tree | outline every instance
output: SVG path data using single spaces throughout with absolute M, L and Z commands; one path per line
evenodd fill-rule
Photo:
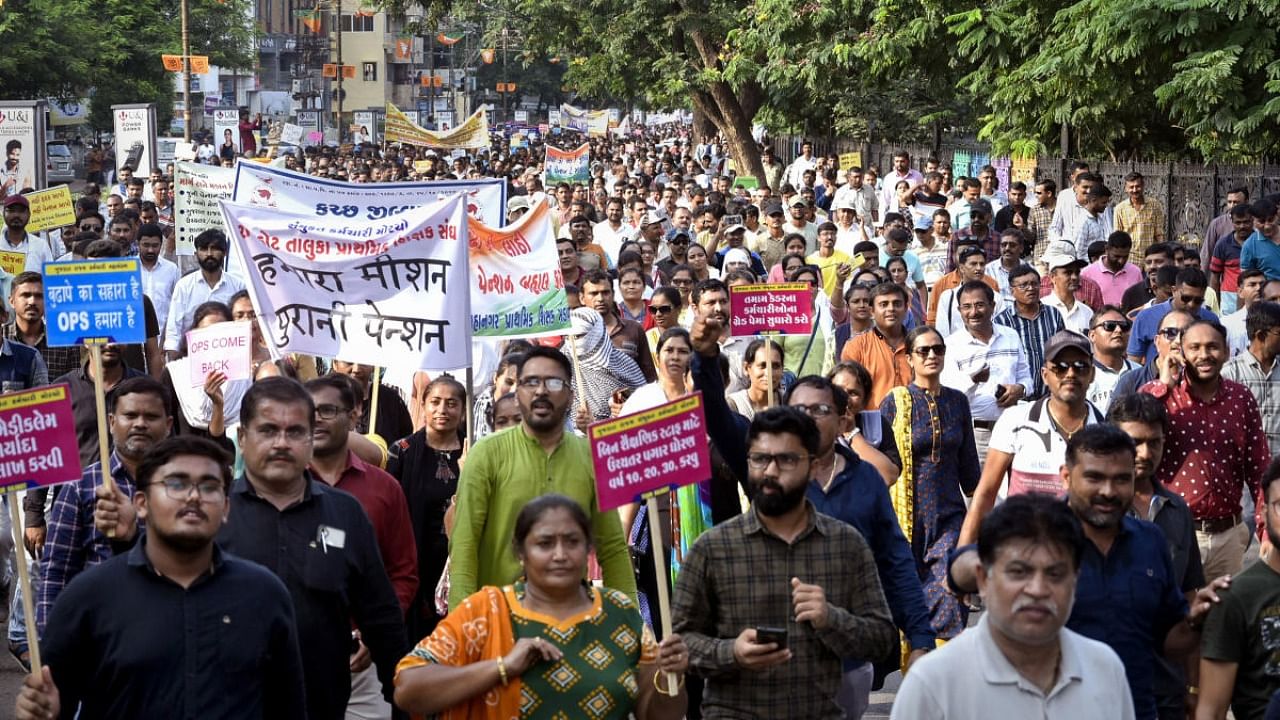
M 66 99 L 78 97 L 88 86 L 88 79 L 94 71 L 103 38 L 97 31 L 98 14 L 90 0 L 9 0 L 0 11 L 0 46 L 5 49 L 0 55 L 0 98 L 8 100 L 38 99 L 51 96 Z

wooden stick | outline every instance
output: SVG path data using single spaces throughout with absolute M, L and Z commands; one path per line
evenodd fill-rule
M 23 526 L 19 508 L 18 493 L 11 493 L 8 498 L 11 526 L 15 548 L 17 566 L 24 612 L 31 671 L 37 677 L 41 676 L 41 663 L 33 597 L 33 590 L 27 565 Z
M 110 473 L 108 437 L 108 431 L 105 404 L 105 392 L 103 380 L 102 345 L 89 345 L 94 377 L 94 387 L 97 421 L 100 462 L 104 486 L 109 490 L 114 491 L 114 481 Z
M 381 367 L 376 365 L 373 369 L 370 391 L 370 415 L 368 429 L 368 434 L 372 435 L 376 433 L 376 426 L 379 395 L 379 391 L 381 376 Z
M 672 627 L 669 594 L 667 584 L 670 578 L 670 573 L 666 567 L 664 546 L 663 542 L 656 498 L 652 496 L 646 499 L 646 504 L 657 582 L 659 619 L 664 639 L 672 634 Z M 678 694 L 678 681 L 673 673 L 667 672 L 667 694 L 674 697 Z

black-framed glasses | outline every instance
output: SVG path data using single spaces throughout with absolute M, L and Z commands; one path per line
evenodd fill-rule
M 1171 341 L 1175 340 L 1182 335 L 1183 329 L 1178 327 L 1168 327 L 1162 328 L 1157 333 L 1166 340 Z
M 789 406 L 801 411 L 813 418 L 824 418 L 830 416 L 835 410 L 831 404 L 825 403 L 817 403 L 808 405 L 800 404 L 794 404 Z
M 1179 297 L 1182 304 L 1185 305 L 1202 305 L 1206 298 L 1202 295 L 1199 296 L 1182 294 Z
M 519 379 L 518 384 L 522 388 L 534 390 L 540 387 L 545 387 L 548 392 L 559 392 L 565 389 L 568 382 L 561 378 L 551 377 L 530 376 Z
M 1090 361 L 1081 360 L 1073 361 L 1066 361 L 1054 360 L 1049 362 L 1049 368 L 1055 375 L 1062 376 L 1066 374 L 1069 370 L 1074 370 L 1078 376 L 1086 373 L 1091 366 Z
M 780 470 L 788 471 L 796 468 L 803 456 L 795 453 L 753 453 L 747 454 L 747 462 L 753 469 L 760 470 L 766 469 L 775 462 Z
M 1040 285 L 1040 283 L 1032 281 L 1027 282 L 1014 283 L 1010 286 L 1016 290 L 1025 291 L 1037 289 Z
M 922 357 L 926 357 L 931 354 L 940 357 L 946 356 L 946 346 L 943 344 L 932 345 L 920 346 L 913 348 L 912 352 L 918 356 Z
M 342 413 L 349 412 L 350 409 L 336 404 L 320 404 L 315 407 L 315 413 L 317 417 L 323 420 L 332 420 Z
M 218 499 L 224 496 L 225 490 L 224 484 L 217 480 L 207 480 L 194 483 L 181 478 L 166 478 L 159 483 L 163 488 L 165 493 L 171 500 L 180 501 L 185 501 L 189 499 L 193 489 L 197 491 L 200 499 L 204 501 L 210 501 Z
M 688 286 L 693 284 L 693 280 L 690 278 L 673 278 L 671 281 L 673 285 L 680 286 L 678 287 Z
M 664 305 L 660 306 L 656 305 L 651 305 L 649 308 L 650 312 L 655 315 L 660 314 L 666 314 L 671 312 L 674 310 L 674 306 L 670 305 Z
M 1110 320 L 1100 322 L 1093 326 L 1093 329 L 1101 329 L 1107 332 L 1125 331 L 1126 332 L 1130 330 L 1132 323 L 1127 320 Z

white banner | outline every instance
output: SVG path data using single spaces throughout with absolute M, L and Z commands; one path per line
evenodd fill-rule
M 247 259 L 249 288 L 263 333 L 279 353 L 298 352 L 370 365 L 428 370 L 454 369 L 471 365 L 470 306 L 468 282 L 468 233 L 464 195 L 459 194 L 428 206 L 414 208 L 386 219 L 368 220 L 338 216 L 304 217 L 266 207 L 221 203 L 236 254 Z
M 229 140 L 237 156 L 240 152 L 239 117 L 237 108 L 218 108 L 213 111 L 215 143 L 219 153 Z
M 347 220 L 382 220 L 414 208 L 432 203 L 460 192 L 467 195 L 466 212 L 492 228 L 505 226 L 506 184 L 502 179 L 484 179 L 464 181 L 428 181 L 408 183 L 387 183 L 363 184 L 332 181 L 261 164 L 240 162 L 236 167 L 236 178 L 233 198 L 236 203 L 251 204 L 318 218 L 335 217 Z
M 194 255 L 194 237 L 208 229 L 223 229 L 223 217 L 219 202 L 232 199 L 235 184 L 236 170 L 212 165 L 179 162 L 175 164 L 174 199 L 175 248 L 177 255 Z

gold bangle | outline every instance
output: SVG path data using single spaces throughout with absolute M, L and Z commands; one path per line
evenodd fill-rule
M 508 683 L 508 678 L 503 658 L 499 656 L 496 660 L 498 671 L 501 683 L 505 687 Z
M 1190 695 L 1194 696 L 1199 694 L 1200 690 L 1198 686 L 1188 685 L 1186 688 L 1186 692 Z
M 669 689 L 665 690 L 659 686 L 658 676 L 667 674 L 666 672 L 659 670 L 653 674 L 653 683 L 655 688 L 659 693 L 670 697 L 674 697 L 676 693 L 672 693 Z M 678 694 L 679 689 L 683 687 L 685 678 L 684 674 L 679 674 L 676 690 Z

